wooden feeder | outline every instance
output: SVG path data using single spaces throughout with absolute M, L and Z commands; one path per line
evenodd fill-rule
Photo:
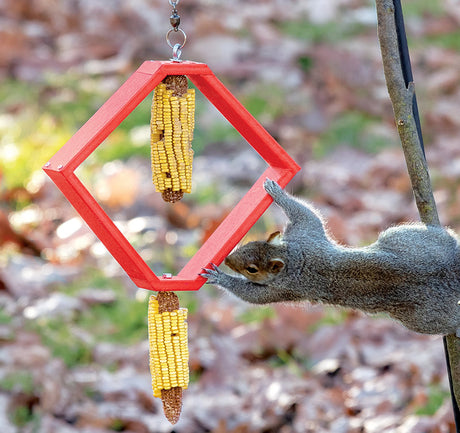
M 126 81 L 43 167 L 45 171 L 132 280 L 138 287 L 156 291 L 167 291 L 198 290 L 207 280 L 198 274 L 211 263 L 220 264 L 270 205 L 272 199 L 263 188 L 263 182 L 267 177 L 273 179 L 283 188 L 293 177 L 301 169 L 285 151 L 217 78 L 206 64 L 185 61 L 145 61 Z M 178 274 L 177 276 L 156 276 L 75 174 L 76 169 L 167 75 L 186 75 L 196 86 L 207 99 L 211 102 L 267 163 L 268 167 L 220 225 Z

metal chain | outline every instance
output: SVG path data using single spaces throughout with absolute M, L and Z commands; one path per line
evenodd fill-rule
M 187 39 L 185 32 L 180 28 L 179 29 L 180 23 L 180 16 L 177 11 L 177 6 L 180 0 L 169 0 L 169 4 L 174 8 L 170 17 L 170 23 L 172 27 L 166 34 L 166 40 L 168 44 L 173 50 L 173 56 L 172 61 L 180 61 L 181 51 L 185 44 Z M 177 43 L 173 44 L 171 41 L 171 34 L 180 32 L 183 38 L 182 43 Z

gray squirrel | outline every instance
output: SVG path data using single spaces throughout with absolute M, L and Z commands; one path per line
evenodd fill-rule
M 322 219 L 315 209 L 288 194 L 274 181 L 267 179 L 264 184 L 264 188 L 278 206 L 282 208 L 289 220 L 281 242 L 276 242 L 277 232 L 270 236 L 268 240 L 251 242 L 237 249 L 225 259 L 225 264 L 243 276 L 228 275 L 213 264 L 201 274 L 209 283 L 218 285 L 246 301 L 257 304 L 307 300 L 357 309 L 371 313 L 385 312 L 415 332 L 430 334 L 460 334 L 460 244 L 454 232 L 445 228 L 420 224 L 401 225 L 390 228 L 381 233 L 375 243 L 361 248 L 344 247 L 335 242 L 327 233 Z

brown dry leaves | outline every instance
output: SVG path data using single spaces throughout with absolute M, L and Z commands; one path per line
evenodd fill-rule
M 261 111 L 261 121 L 304 168 L 287 189 L 315 202 L 327 219 L 330 231 L 341 242 L 358 246 L 373 241 L 380 230 L 417 216 L 385 86 L 376 36 L 372 6 L 366 1 L 330 0 L 321 3 L 296 1 L 218 2 L 184 0 L 179 9 L 189 40 L 182 56 L 207 63 L 240 99 L 251 93 L 271 97 Z M 265 313 L 207 287 L 192 295 L 198 309 L 189 317 L 192 384 L 184 394 L 182 419 L 173 429 L 180 433 L 264 433 L 346 432 L 445 433 L 454 431 L 441 338 L 417 335 L 389 320 L 318 306 L 274 306 L 274 313 Z M 43 251 L 47 261 L 20 254 L 1 263 L 0 311 L 13 315 L 13 322 L 0 325 L 0 423 L 3 433 L 16 432 L 10 414 L 22 407 L 35 414 L 38 433 L 164 432 L 174 431 L 161 413 L 161 402 L 151 396 L 146 340 L 125 348 L 117 343 L 94 342 L 92 335 L 75 335 L 75 342 L 85 339 L 94 343 L 89 364 L 67 368 L 34 333 L 24 330 L 25 316 L 54 313 L 57 308 L 72 318 L 93 303 L 113 303 L 113 294 L 106 299 L 88 292 L 81 298 L 52 294 L 58 280 L 65 286 L 88 266 L 96 266 L 112 278 L 124 279 L 118 267 L 54 187 L 46 182 L 29 207 L 9 212 L 2 225 L 10 245 L 26 236 Z M 0 4 L 1 25 L 0 76 L 39 82 L 47 69 L 64 75 L 70 67 L 82 76 L 116 74 L 125 75 L 147 58 L 166 59 L 172 54 L 164 41 L 170 13 L 168 1 L 104 2 L 3 0 Z M 222 203 L 210 200 L 207 205 L 189 202 L 168 208 L 152 190 L 149 162 L 134 158 L 111 165 L 110 176 L 102 171 L 93 190 L 143 257 L 158 267 L 167 262 L 179 270 L 189 258 L 180 253 L 207 236 L 266 166 L 243 143 L 214 140 L 195 160 L 196 184 L 202 192 L 214 188 Z M 460 13 L 456 1 L 445 1 L 442 17 L 428 12 L 406 19 L 418 99 L 422 116 L 427 155 L 442 223 L 459 230 L 460 87 L 458 51 L 436 43 L 416 44 L 417 38 L 444 36 L 458 27 Z M 381 138 L 386 145 L 374 154 L 356 146 L 355 135 L 335 126 L 342 115 L 359 112 L 378 119 L 363 132 Z M 309 29 L 332 20 L 334 26 L 324 27 L 320 35 L 285 34 L 279 24 L 301 19 Z M 335 25 L 351 19 L 359 30 L 335 39 L 327 37 Z M 317 157 L 324 135 L 336 127 L 335 147 Z M 264 223 L 269 233 L 285 219 L 274 207 Z M 25 370 L 31 372 L 31 383 L 9 388 L 6 379 L 21 376 Z M 198 122 L 208 133 L 218 115 L 207 109 Z M 10 202 L 7 195 L 1 195 L 6 208 Z M 127 291 L 136 291 L 128 281 Z

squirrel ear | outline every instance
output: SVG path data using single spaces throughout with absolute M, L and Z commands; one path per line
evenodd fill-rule
M 279 245 L 281 241 L 281 235 L 280 231 L 277 231 L 270 234 L 267 240 L 268 243 L 276 245 Z
M 285 264 L 283 260 L 279 258 L 275 258 L 269 261 L 269 271 L 274 274 L 278 273 L 284 268 Z

